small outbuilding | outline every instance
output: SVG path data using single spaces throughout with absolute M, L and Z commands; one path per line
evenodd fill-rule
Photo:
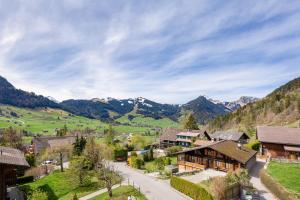
M 16 168 L 18 167 L 22 167 L 26 168 L 30 166 L 29 165 L 26 160 L 23 153 L 20 150 L 12 148 L 0 146 L 0 199 L 6 199 L 7 193 L 7 188 L 8 186 L 12 186 L 16 184 Z

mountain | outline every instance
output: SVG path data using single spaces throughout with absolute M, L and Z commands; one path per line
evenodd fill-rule
M 234 129 L 238 129 L 246 131 L 253 131 L 257 125 L 293 125 L 296 121 L 300 119 L 300 77 L 293 80 L 275 90 L 264 98 L 248 104 L 242 107 L 231 113 L 229 113 L 223 116 L 220 116 L 213 120 L 208 123 L 208 127 L 211 131 L 218 130 Z
M 232 111 L 234 111 L 250 103 L 252 103 L 260 99 L 258 99 L 258 98 L 246 96 L 243 96 L 238 99 L 238 100 L 230 102 L 222 102 L 223 105 L 227 108 Z
M 151 117 L 155 119 L 160 119 L 166 117 L 176 121 L 182 112 L 182 111 L 187 110 L 193 111 L 196 117 L 198 122 L 202 124 L 218 116 L 223 115 L 233 110 L 229 107 L 229 103 L 225 105 L 221 102 L 212 100 L 206 97 L 202 96 L 183 105 L 165 104 L 158 103 L 142 97 L 125 99 L 117 99 L 109 97 L 104 99 L 96 98 L 89 100 L 79 100 L 71 99 L 59 102 L 50 96 L 46 97 L 32 93 L 17 89 L 4 78 L 0 76 L 0 103 L 19 107 L 36 108 L 42 107 L 59 108 L 74 114 L 96 119 L 107 120 L 113 120 L 121 117 L 128 113 L 134 113 L 142 115 L 146 117 Z M 235 107 L 244 105 L 251 100 L 244 98 L 235 103 Z
M 210 120 L 215 118 L 218 116 L 224 115 L 231 111 L 227 108 L 221 103 L 214 101 L 211 100 L 204 96 L 199 96 L 199 97 L 181 106 L 182 110 L 186 110 L 193 111 L 194 114 L 197 119 L 198 123 L 203 124 Z
M 125 114 L 134 111 L 138 114 L 141 114 L 147 117 L 151 117 L 157 119 L 161 118 L 166 117 L 172 118 L 179 110 L 179 105 L 163 104 L 157 103 L 153 101 L 140 97 L 135 99 L 124 99 L 120 100 L 112 98 L 103 99 L 99 99 L 95 98 L 90 100 L 68 100 L 61 102 L 62 108 L 74 114 L 93 118 L 104 119 L 115 118 L 120 117 Z
M 17 89 L 4 78 L 0 76 L 0 103 L 5 104 L 11 105 L 19 107 L 26 107 L 30 108 L 41 107 L 45 107 L 58 108 L 61 106 L 47 98 L 40 95 L 36 95 L 35 93 L 31 93 L 21 90 Z

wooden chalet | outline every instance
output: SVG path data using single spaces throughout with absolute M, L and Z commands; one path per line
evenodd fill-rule
M 228 131 L 222 132 L 223 131 L 219 131 L 212 134 L 210 134 L 210 136 L 213 140 L 217 141 L 224 140 L 229 140 L 234 141 L 239 143 L 244 144 L 248 143 L 249 139 L 250 139 L 248 135 L 246 133 L 242 132 L 231 132 Z
M 211 140 L 211 139 L 209 135 L 206 131 L 200 130 L 192 130 L 186 131 L 179 129 L 172 128 L 168 128 L 167 130 L 166 128 L 160 138 L 160 148 L 165 148 L 178 145 L 180 146 L 187 147 L 191 146 L 195 141 L 200 140 L 206 140 L 204 141 Z
M 7 195 L 7 188 L 8 186 L 12 186 L 16 184 L 16 168 L 19 167 L 29 167 L 29 166 L 22 152 L 18 150 L 13 148 L 5 147 L 0 146 L 0 199 L 2 200 L 6 199 Z
M 257 128 L 257 138 L 260 142 L 261 143 L 260 147 L 260 151 L 261 155 L 272 158 L 281 159 L 296 160 L 300 161 L 300 128 L 291 128 L 271 126 L 260 126 L 258 127 Z
M 228 141 L 224 140 L 222 141 L 214 142 L 210 144 L 185 150 L 177 153 L 177 160 L 179 171 L 185 171 L 204 170 L 210 168 L 226 172 L 231 170 L 235 170 L 241 168 L 251 169 L 254 164 L 255 164 L 256 160 L 256 151 L 245 148 L 239 144 L 233 141 Z
M 35 137 L 33 140 L 34 153 L 37 154 L 48 148 L 57 148 L 67 146 L 69 146 L 75 143 L 76 137 L 77 136 L 44 136 L 40 137 Z

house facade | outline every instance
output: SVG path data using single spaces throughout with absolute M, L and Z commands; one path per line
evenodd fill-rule
M 225 141 L 220 141 L 209 144 L 209 145 L 192 148 L 184 151 L 178 152 L 177 155 L 178 165 L 179 171 L 186 171 L 203 170 L 209 168 L 226 172 L 236 170 L 242 168 L 251 169 L 254 164 L 255 164 L 256 160 L 256 151 L 248 149 L 238 145 L 238 143 L 231 141 L 227 141 L 223 140 Z
M 161 148 L 165 148 L 178 145 L 181 146 L 186 147 L 190 147 L 196 141 L 202 140 L 206 141 L 211 140 L 210 136 L 209 135 L 206 131 L 196 130 L 185 131 L 180 129 L 176 129 L 170 128 L 169 129 L 165 129 L 163 134 L 161 135 L 160 140 L 160 146 Z
M 249 139 L 250 139 L 248 135 L 246 133 L 242 132 L 226 132 L 228 131 L 223 132 L 219 131 L 212 134 L 210 134 L 210 136 L 214 141 L 227 140 L 234 141 L 239 143 L 244 144 L 248 143 Z
M 300 128 L 291 128 L 271 126 L 258 126 L 256 134 L 257 138 L 260 142 L 260 153 L 263 157 L 264 156 L 277 159 L 281 159 L 296 160 L 300 161 Z
M 35 137 L 33 140 L 33 145 L 34 153 L 37 154 L 41 153 L 44 150 L 48 148 L 57 148 L 67 146 L 69 146 L 75 143 L 76 137 L 77 136 L 52 136 L 46 137 L 42 136 L 44 137 Z

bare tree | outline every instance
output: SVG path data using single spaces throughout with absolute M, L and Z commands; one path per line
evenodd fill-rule
M 0 143 L 1 145 L 10 147 L 15 148 L 21 148 L 22 146 L 22 133 L 11 127 L 10 127 L 8 128 L 7 128 L 2 131 L 2 137 L 0 137 Z
M 122 181 L 122 177 L 120 175 L 115 169 L 113 166 L 109 165 L 110 164 L 106 161 L 102 161 L 102 162 L 98 164 L 96 169 L 98 176 L 99 180 L 103 181 L 104 182 L 108 192 L 109 196 L 112 197 L 112 186 L 117 183 L 119 183 Z
M 70 155 L 72 150 L 72 146 L 70 145 L 56 145 L 58 146 L 53 146 L 55 147 L 50 148 L 50 153 L 54 155 L 54 156 L 58 156 L 59 158 L 61 172 L 65 171 L 64 170 L 63 164 L 64 158 L 65 158 Z
M 225 177 L 214 177 L 210 179 L 211 183 L 210 186 L 211 184 L 210 188 L 211 186 L 211 191 L 212 191 L 214 195 L 216 200 L 220 200 L 225 198 L 225 194 L 227 186 L 227 183 Z

